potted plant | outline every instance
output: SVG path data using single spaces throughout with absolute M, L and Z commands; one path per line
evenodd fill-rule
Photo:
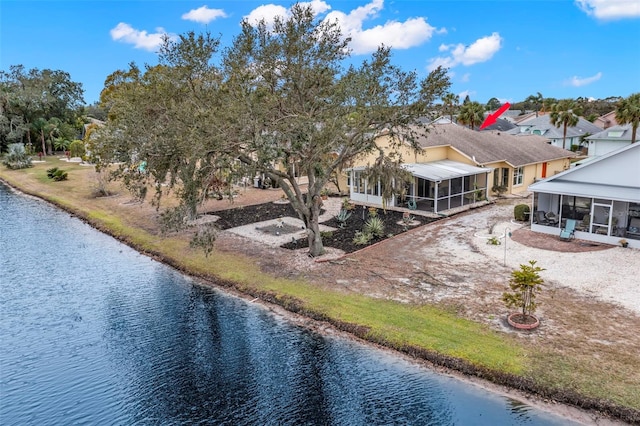
M 502 299 L 508 308 L 519 308 L 519 312 L 509 314 L 507 319 L 509 324 L 518 329 L 531 329 L 535 328 L 539 325 L 539 321 L 537 317 L 533 315 L 537 306 L 535 300 L 536 295 L 541 289 L 544 281 L 539 274 L 544 269 L 536 265 L 536 261 L 532 260 L 527 264 L 521 264 L 520 269 L 512 271 L 509 286 L 512 292 L 504 292 Z
M 620 241 L 619 239 L 619 243 L 623 248 L 627 248 L 628 246 L 628 241 L 625 239 L 621 239 Z
M 327 188 L 323 188 L 320 192 L 320 197 L 321 195 L 322 200 L 327 200 L 329 195 L 329 190 Z

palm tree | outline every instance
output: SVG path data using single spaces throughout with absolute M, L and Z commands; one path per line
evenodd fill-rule
M 550 123 L 557 127 L 563 126 L 563 148 L 565 148 L 566 140 L 567 127 L 572 127 L 577 125 L 579 121 L 579 110 L 573 99 L 564 99 L 552 105 L 550 116 Z
M 476 125 L 481 125 L 484 120 L 484 106 L 478 102 L 474 101 L 469 101 L 461 106 L 458 116 L 458 122 L 462 124 L 467 125 L 474 131 Z
M 617 103 L 616 120 L 619 124 L 632 124 L 632 134 L 631 143 L 635 143 L 636 139 L 637 130 L 640 123 L 640 93 L 635 93 L 624 99 L 622 99 Z
M 537 92 L 537 95 L 531 95 L 525 99 L 525 103 L 532 103 L 534 106 L 536 117 L 538 117 L 539 112 L 542 107 L 542 111 L 544 111 L 544 99 L 543 95 L 539 92 Z
M 450 121 L 453 122 L 453 116 L 456 112 L 458 108 L 459 104 L 459 96 L 450 92 L 444 95 L 442 99 L 443 103 L 443 112 L 449 115 Z

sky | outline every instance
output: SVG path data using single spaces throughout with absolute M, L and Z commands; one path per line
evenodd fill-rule
M 351 62 L 358 64 L 365 60 L 382 44 L 392 47 L 393 62 L 408 71 L 415 71 L 421 79 L 439 64 L 449 68 L 452 93 L 483 103 L 494 97 L 503 102 L 517 102 L 537 93 L 559 99 L 580 97 L 602 99 L 612 96 L 627 96 L 640 91 L 640 0 L 309 0 L 319 19 L 337 20 L 345 34 L 351 37 Z M 192 30 L 196 33 L 208 32 L 220 37 L 222 46 L 228 46 L 240 30 L 240 22 L 244 19 L 254 22 L 262 18 L 271 23 L 276 15 L 288 15 L 292 1 L 135 0 L 129 1 L 67 0 L 0 0 L 0 69 L 7 72 L 11 65 L 22 65 L 28 70 L 33 68 L 59 70 L 69 73 L 72 81 L 82 84 L 86 105 L 98 101 L 106 76 L 133 63 L 141 66 L 158 64 L 157 50 L 164 33 L 172 38 Z

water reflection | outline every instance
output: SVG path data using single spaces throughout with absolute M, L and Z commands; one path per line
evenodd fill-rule
M 293 325 L 257 306 L 198 285 L 178 273 L 139 254 L 41 202 L 9 193 L 0 185 L 0 239 L 3 249 L 0 255 L 0 339 L 0 418 L 2 425 L 113 424 L 343 425 L 568 424 L 565 420 L 431 372 L 383 352 L 342 339 L 324 337 Z

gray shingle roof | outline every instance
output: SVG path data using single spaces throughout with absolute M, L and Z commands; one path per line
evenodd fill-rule
M 557 127 L 551 124 L 550 114 L 547 114 L 534 117 L 519 122 L 516 124 L 520 127 L 527 126 L 529 127 L 529 134 L 535 130 L 540 130 L 543 136 L 550 139 L 559 139 L 563 138 L 563 126 Z M 567 127 L 567 137 L 583 136 L 587 134 L 591 135 L 600 132 L 602 129 L 581 117 L 580 117 L 577 125 L 572 127 Z M 509 132 L 513 134 L 520 131 L 519 129 L 514 129 Z
M 450 146 L 480 165 L 486 165 L 493 162 L 505 161 L 514 167 L 572 157 L 576 155 L 569 151 L 550 145 L 546 138 L 534 135 L 530 135 L 522 137 L 517 137 L 501 132 L 477 132 L 456 124 L 433 124 L 426 138 L 422 137 L 419 141 L 423 148 L 442 146 Z
M 586 138 L 588 140 L 600 140 L 623 141 L 631 141 L 632 133 L 632 124 L 626 124 L 624 125 L 618 125 L 610 127 L 595 134 Z M 610 136 L 610 133 L 618 134 L 618 132 L 623 132 L 618 136 Z

